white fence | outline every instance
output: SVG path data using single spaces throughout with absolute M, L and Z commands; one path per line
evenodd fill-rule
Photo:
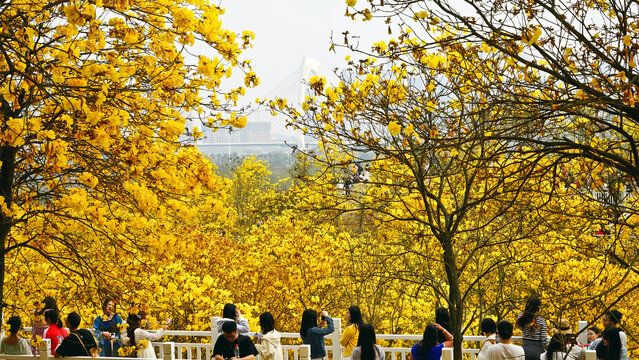
M 209 338 L 210 343 L 194 342 L 185 343 L 163 342 L 152 342 L 160 359 L 169 360 L 211 360 L 213 353 L 213 346 L 219 335 L 216 323 L 218 317 L 211 317 L 211 331 L 192 331 L 168 330 L 164 332 L 165 336 L 175 336 L 201 338 Z M 336 331 L 326 336 L 331 342 L 326 347 L 329 357 L 333 360 L 342 360 L 342 348 L 339 341 L 340 339 L 341 319 L 333 318 Z M 284 360 L 310 360 L 310 345 L 283 345 L 284 355 Z M 465 355 L 465 359 L 475 360 L 479 351 L 478 346 L 484 338 L 483 336 L 463 336 L 462 351 Z M 411 347 L 383 347 L 387 360 L 409 360 Z M 409 341 L 413 343 L 421 341 L 423 335 L 376 334 L 376 338 L 380 340 L 393 341 Z M 586 332 L 582 331 L 588 324 L 584 321 L 579 321 L 578 326 L 580 332 L 579 339 L 582 343 L 586 343 Z M 32 359 L 36 356 L 16 356 L 0 355 L 0 359 L 15 360 Z M 282 339 L 300 339 L 300 333 L 280 333 Z M 452 349 L 444 349 L 442 360 L 452 360 Z M 586 360 L 595 360 L 596 356 L 594 351 L 586 351 Z M 48 360 L 50 351 L 40 351 L 40 360 Z M 511 338 L 515 342 L 521 342 L 521 337 L 516 337 Z M 99 359 L 110 360 L 123 358 L 104 358 Z M 88 359 L 83 356 L 76 359 Z M 31 328 L 24 328 L 28 332 Z M 252 336 L 256 333 L 248 333 Z M 49 342 L 43 342 L 43 346 Z M 77 358 L 66 358 L 73 360 Z
M 170 360 L 189 359 L 208 360 L 212 358 L 213 354 L 213 344 L 184 343 L 164 342 L 162 343 L 152 343 L 156 349 L 156 353 L 159 353 L 159 360 Z M 44 339 L 39 347 L 39 355 L 0 355 L 0 359 L 5 360 L 32 360 L 36 359 L 43 360 L 54 360 L 55 358 L 51 356 L 51 344 L 49 339 Z M 283 345 L 284 356 L 284 360 L 310 360 L 310 345 Z M 68 360 L 82 360 L 93 359 L 90 357 L 81 356 L 83 357 L 64 357 Z M 122 357 L 99 357 L 100 360 L 122 360 Z

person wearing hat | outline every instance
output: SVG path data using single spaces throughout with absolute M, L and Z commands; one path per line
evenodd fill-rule
M 576 335 L 573 333 L 570 322 L 565 319 L 561 319 L 559 323 L 559 329 L 560 333 L 564 336 L 566 352 L 568 353 L 567 359 L 572 359 L 577 360 L 585 358 L 585 349 L 582 345 L 578 340 Z
M 570 323 L 567 319 L 560 319 L 557 331 L 561 334 L 565 336 L 573 333 L 571 328 Z
M 578 360 L 585 357 L 585 350 L 581 347 L 571 329 L 570 322 L 566 319 L 561 319 L 558 324 L 557 328 L 552 330 L 553 335 L 550 341 L 547 349 L 545 353 L 541 354 L 540 359 L 543 360 Z

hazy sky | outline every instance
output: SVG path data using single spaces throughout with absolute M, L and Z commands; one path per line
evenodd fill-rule
M 362 36 L 361 40 L 369 50 L 372 43 L 388 37 L 386 26 L 379 19 L 363 23 L 360 16 L 354 21 L 344 16 L 347 7 L 344 0 L 222 0 L 219 5 L 227 11 L 222 17 L 223 27 L 239 33 L 243 30 L 252 30 L 256 37 L 253 43 L 254 48 L 246 53 L 246 57 L 252 59 L 253 68 L 260 78 L 261 84 L 257 91 L 248 95 L 261 96 L 268 96 L 267 92 L 275 87 L 285 78 L 300 66 L 305 56 L 320 60 L 320 71 L 328 77 L 334 67 L 343 67 L 345 63 L 344 59 L 348 52 L 337 49 L 337 54 L 329 52 L 331 32 L 340 43 L 343 38 L 342 32 L 346 30 Z

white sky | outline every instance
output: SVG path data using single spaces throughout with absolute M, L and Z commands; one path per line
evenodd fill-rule
M 252 92 L 247 92 L 247 101 L 259 97 L 270 97 L 268 92 L 274 88 L 285 78 L 301 65 L 304 57 L 311 57 L 320 60 L 320 72 L 330 80 L 333 68 L 345 66 L 344 57 L 349 54 L 344 50 L 336 49 L 337 53 L 329 52 L 331 32 L 340 44 L 343 40 L 342 31 L 349 30 L 351 35 L 361 35 L 361 40 L 368 51 L 373 42 L 388 38 L 387 27 L 381 20 L 377 19 L 362 23 L 360 15 L 355 21 L 344 16 L 347 7 L 344 0 L 221 0 L 220 5 L 227 12 L 221 17 L 223 27 L 239 34 L 244 30 L 251 30 L 256 36 L 251 50 L 245 53 L 245 58 L 252 59 L 252 65 L 261 82 L 259 88 Z

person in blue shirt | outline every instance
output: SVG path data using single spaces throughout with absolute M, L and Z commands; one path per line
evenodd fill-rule
M 303 312 L 300 333 L 300 334 L 304 344 L 309 344 L 311 348 L 311 360 L 325 359 L 327 355 L 325 344 L 325 336 L 333 332 L 334 330 L 333 320 L 326 311 L 321 311 L 321 321 L 317 324 L 317 312 L 311 309 L 307 309 Z
M 411 350 L 411 356 L 412 360 L 439 360 L 441 357 L 443 347 L 452 347 L 453 339 L 451 334 L 439 324 L 435 323 L 436 324 L 428 324 L 424 331 L 422 341 L 414 345 Z M 440 331 L 444 334 L 445 341 L 441 343 L 438 340 L 438 335 Z
M 111 298 L 106 298 L 102 306 L 104 314 L 96 318 L 93 325 L 94 333 L 100 348 L 100 356 L 107 357 L 117 357 L 120 346 L 120 329 L 117 327 L 123 322 L 121 317 L 115 313 L 116 311 L 116 306 L 114 300 Z

